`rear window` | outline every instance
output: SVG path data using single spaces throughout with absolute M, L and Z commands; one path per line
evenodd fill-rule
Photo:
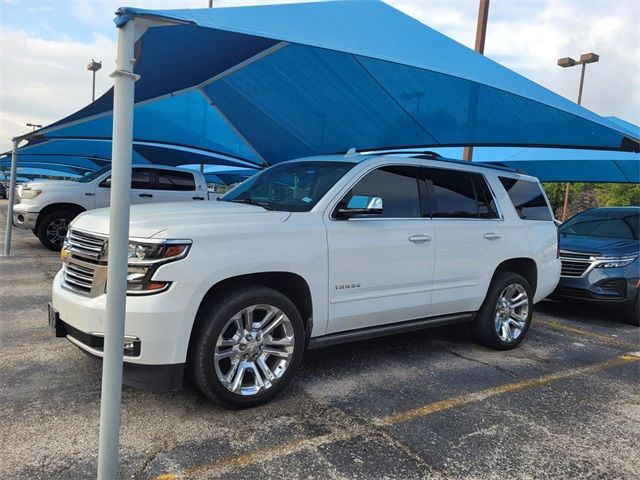
M 434 218 L 479 218 L 488 219 L 499 218 L 494 199 L 484 178 L 481 174 L 471 173 L 463 171 L 434 168 L 426 168 L 427 179 L 433 184 L 433 197 L 431 201 Z
M 526 220 L 536 220 L 549 221 L 553 220 L 550 208 L 547 203 L 539 183 L 526 180 L 510 178 L 506 177 L 498 177 L 508 194 L 520 218 Z
M 195 184 L 194 177 L 191 173 L 178 171 L 159 170 L 158 175 L 158 180 L 157 189 L 160 190 L 187 191 L 191 191 L 195 190 Z

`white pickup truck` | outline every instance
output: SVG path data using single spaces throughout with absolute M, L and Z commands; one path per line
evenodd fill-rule
M 124 382 L 135 387 L 178 390 L 187 374 L 202 393 L 234 407 L 247 407 L 267 401 L 288 385 L 306 349 L 454 323 L 468 323 L 480 342 L 497 349 L 512 349 L 523 340 L 531 323 L 533 304 L 554 291 L 560 275 L 557 230 L 546 198 L 537 179 L 507 171 L 439 160 L 430 155 L 400 157 L 351 154 L 308 158 L 278 164 L 252 177 L 215 202 L 134 206 L 131 210 L 130 250 L 124 346 Z M 109 211 L 104 209 L 85 212 L 73 220 L 63 248 L 63 268 L 54 279 L 49 318 L 57 333 L 90 354 L 102 357 L 106 305 Z
M 44 246 L 55 251 L 60 250 L 70 222 L 81 212 L 109 206 L 110 197 L 111 167 L 107 166 L 84 176 L 75 181 L 33 181 L 17 188 L 17 203 L 14 207 L 13 216 L 13 224 L 17 227 L 32 230 Z M 209 200 L 206 182 L 202 173 L 191 170 L 170 167 L 145 165 L 132 168 L 131 204 L 202 200 Z

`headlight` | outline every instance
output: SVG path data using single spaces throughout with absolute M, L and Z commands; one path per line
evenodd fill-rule
M 615 268 L 624 267 L 632 263 L 638 256 L 636 254 L 631 256 L 616 256 L 618 257 L 610 256 L 596 257 L 592 258 L 597 262 L 596 268 Z
M 29 188 L 23 188 L 22 191 L 21 195 L 21 199 L 23 199 L 30 200 L 35 198 L 41 194 L 43 190 L 36 190 Z
M 127 293 L 133 295 L 156 293 L 166 290 L 169 286 L 170 282 L 152 280 L 153 275 L 160 265 L 184 258 L 187 254 L 192 242 L 189 240 L 163 240 L 158 242 L 130 241 L 128 251 Z

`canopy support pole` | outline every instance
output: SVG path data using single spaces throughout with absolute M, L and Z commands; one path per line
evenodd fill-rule
M 6 231 L 4 247 L 4 256 L 10 256 L 13 221 L 13 212 L 15 197 L 15 193 L 17 169 L 17 152 L 19 140 L 13 139 L 12 157 L 10 175 L 10 180 L 8 200 L 7 216 Z
M 477 22 L 475 45 L 475 51 L 483 55 L 484 51 L 488 16 L 490 0 L 479 0 L 479 8 Z M 473 146 L 465 146 L 463 150 L 463 160 L 468 161 L 472 161 L 473 153 Z M 477 115 L 477 94 L 474 99 L 473 109 L 473 114 L 474 120 Z
M 114 79 L 113 132 L 112 149 L 112 177 L 110 199 L 110 217 L 109 224 L 106 315 L 102 380 L 98 466 L 97 475 L 98 479 L 111 480 L 118 478 L 118 456 L 123 366 L 123 350 L 127 280 L 132 149 L 134 97 L 134 87 L 137 76 L 133 74 L 135 33 L 135 21 L 130 20 L 118 29 L 116 71 L 111 75 Z

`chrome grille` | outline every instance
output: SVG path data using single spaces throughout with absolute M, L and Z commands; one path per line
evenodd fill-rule
M 77 264 L 72 261 L 63 266 L 64 272 L 64 280 L 70 285 L 72 289 L 79 291 L 83 293 L 90 294 L 92 288 L 94 275 L 95 271 L 93 269 L 84 267 Z
M 70 252 L 79 255 L 97 260 L 103 255 L 106 243 L 105 239 L 100 237 L 76 230 L 71 229 L 69 233 L 67 245 Z
M 598 254 L 589 254 L 565 251 L 560 250 L 560 258 L 562 266 L 561 269 L 561 276 L 570 277 L 580 277 L 585 274 L 593 262 L 592 257 Z
M 68 233 L 64 246 L 66 256 L 63 266 L 63 285 L 67 288 L 81 294 L 89 296 L 95 296 L 103 293 L 106 280 L 106 239 L 102 237 L 77 230 L 72 228 Z

